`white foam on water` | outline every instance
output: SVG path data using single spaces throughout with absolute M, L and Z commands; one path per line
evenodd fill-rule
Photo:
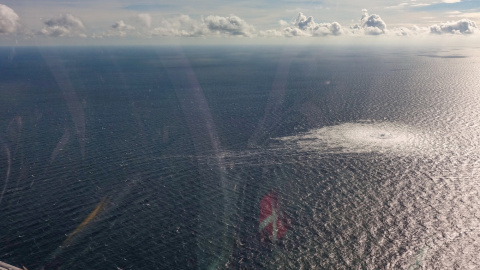
M 302 150 L 312 151 L 354 153 L 377 152 L 382 152 L 411 153 L 415 151 L 425 151 L 432 148 L 432 141 L 426 133 L 408 125 L 389 122 L 362 121 L 354 123 L 348 123 L 332 126 L 328 126 L 317 129 L 298 135 L 279 138 L 277 139 L 289 144 L 294 144 Z

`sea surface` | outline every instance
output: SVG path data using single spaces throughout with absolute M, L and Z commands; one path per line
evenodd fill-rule
M 4 47 L 0 49 L 0 261 L 30 269 L 406 269 L 480 269 L 480 48 L 458 47 L 305 46 L 301 47 L 261 46 L 225 47 Z M 260 200 L 269 194 L 277 194 L 278 206 L 288 230 L 277 242 L 259 231 Z

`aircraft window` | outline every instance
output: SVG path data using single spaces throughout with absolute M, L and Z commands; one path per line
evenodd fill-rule
M 363 1 L 352 3 L 333 1 L 208 1 L 161 2 L 157 1 L 5 1 L 0 6 L 0 269 L 16 266 L 20 269 L 346 269 L 474 269 L 480 267 L 479 211 L 480 173 L 479 84 L 480 57 L 478 53 L 480 6 L 476 1 Z

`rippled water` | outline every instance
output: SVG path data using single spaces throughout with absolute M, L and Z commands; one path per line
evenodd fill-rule
M 375 122 L 361 121 L 356 123 L 348 123 L 316 129 L 300 135 L 283 137 L 279 139 L 288 143 L 295 143 L 292 148 L 297 147 L 306 151 L 317 151 L 321 153 L 334 152 L 358 153 L 377 152 L 394 152 L 398 154 L 410 155 L 412 151 L 427 151 L 432 150 L 434 138 L 429 138 L 428 134 L 423 133 L 408 126 L 385 122 Z
M 480 202 L 479 198 L 480 114 L 480 57 L 471 49 L 395 48 L 378 50 L 356 47 L 339 49 L 318 47 L 314 48 L 225 48 L 153 49 L 101 48 L 48 50 L 18 49 L 14 60 L 1 64 L 0 81 L 2 85 L 0 139 L 2 150 L 0 158 L 3 191 L 0 206 L 0 260 L 30 269 L 225 269 L 475 269 L 480 267 Z M 289 230 L 277 244 L 262 241 L 258 231 L 260 198 L 273 191 L 277 192 L 282 210 L 291 222 Z M 462 52 L 463 58 L 444 57 Z M 11 55 L 5 48 L 1 55 Z

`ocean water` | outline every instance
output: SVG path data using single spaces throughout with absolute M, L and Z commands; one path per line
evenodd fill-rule
M 0 261 L 32 269 L 480 269 L 480 89 L 480 56 L 477 48 L 461 47 L 264 47 L 152 47 L 0 48 L 0 235 Z M 277 194 L 279 207 L 289 224 L 286 234 L 276 242 L 263 239 L 259 229 L 260 200 L 273 192 Z

